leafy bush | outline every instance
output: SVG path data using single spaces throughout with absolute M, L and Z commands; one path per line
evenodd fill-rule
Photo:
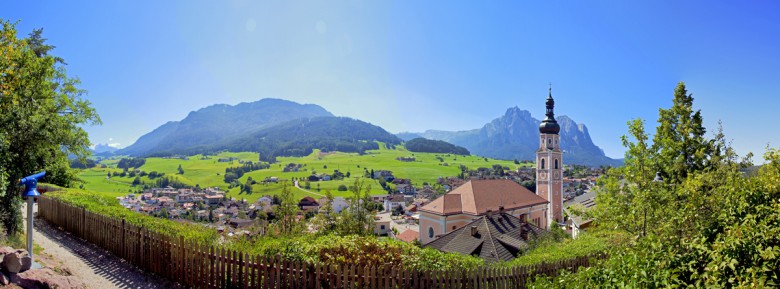
M 626 244 L 628 235 L 617 232 L 594 230 L 596 231 L 580 234 L 577 239 L 565 239 L 557 242 L 554 238 L 543 238 L 531 244 L 532 248 L 524 254 L 506 264 L 508 265 L 530 265 L 542 263 L 559 261 L 578 257 L 598 254 L 607 252 L 609 248 Z

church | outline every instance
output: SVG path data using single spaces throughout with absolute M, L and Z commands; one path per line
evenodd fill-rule
M 553 225 L 563 222 L 563 184 L 562 180 L 563 162 L 559 139 L 560 127 L 554 116 L 554 101 L 550 89 L 546 102 L 546 117 L 539 126 L 539 148 L 536 153 L 536 193 L 531 191 L 513 181 L 504 179 L 492 180 L 471 180 L 420 208 L 420 234 L 419 239 L 421 243 L 443 248 L 455 246 L 451 244 L 443 244 L 441 240 L 434 244 L 428 244 L 446 235 L 458 235 L 469 236 L 466 230 L 475 231 L 479 230 L 478 223 L 484 223 L 493 227 L 481 226 L 496 232 L 514 233 L 500 229 L 505 220 L 516 219 L 524 223 L 549 230 Z M 525 241 L 509 236 L 494 236 L 506 246 L 508 251 L 521 249 Z M 491 236 L 495 234 L 480 234 L 471 231 L 469 238 L 477 240 L 474 244 L 483 243 L 482 236 Z M 495 219 L 502 222 L 484 221 L 494 219 L 494 215 L 499 217 Z M 476 245 L 469 250 L 477 250 Z M 521 230 L 518 234 L 526 234 Z M 508 220 L 505 224 L 512 224 Z M 452 236 L 443 239 L 452 239 Z M 452 248 L 458 250 L 464 248 Z

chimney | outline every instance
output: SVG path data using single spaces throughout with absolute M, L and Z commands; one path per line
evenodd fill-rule
M 471 226 L 471 236 L 476 236 L 478 232 L 478 227 L 476 226 Z
M 504 208 L 505 207 L 501 206 L 499 208 L 499 214 L 504 214 Z
M 492 210 L 487 210 L 486 214 L 488 218 L 492 218 Z

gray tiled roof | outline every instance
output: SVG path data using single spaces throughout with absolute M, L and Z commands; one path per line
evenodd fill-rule
M 516 217 L 506 214 L 497 214 L 492 217 L 483 216 L 462 227 L 443 236 L 425 245 L 445 252 L 459 253 L 466 255 L 474 255 L 484 259 L 488 262 L 509 261 L 528 248 L 527 241 L 547 233 L 547 231 L 527 223 Z M 472 227 L 476 227 L 476 234 L 472 235 Z

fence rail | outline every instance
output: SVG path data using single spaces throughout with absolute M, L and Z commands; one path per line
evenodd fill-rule
M 55 199 L 42 196 L 38 198 L 39 216 L 87 241 L 107 250 L 140 268 L 192 288 L 402 288 L 406 289 L 419 288 L 431 289 L 436 288 L 524 288 L 525 282 L 537 274 L 556 275 L 561 269 L 574 270 L 581 266 L 589 266 L 593 257 L 589 256 L 558 262 L 523 267 L 505 268 L 486 267 L 477 269 L 443 270 L 424 271 L 385 266 L 368 266 L 364 267 L 334 264 L 315 264 L 283 259 L 279 257 L 255 256 L 218 247 L 206 247 L 183 239 L 148 231 L 120 220 L 97 214 Z

